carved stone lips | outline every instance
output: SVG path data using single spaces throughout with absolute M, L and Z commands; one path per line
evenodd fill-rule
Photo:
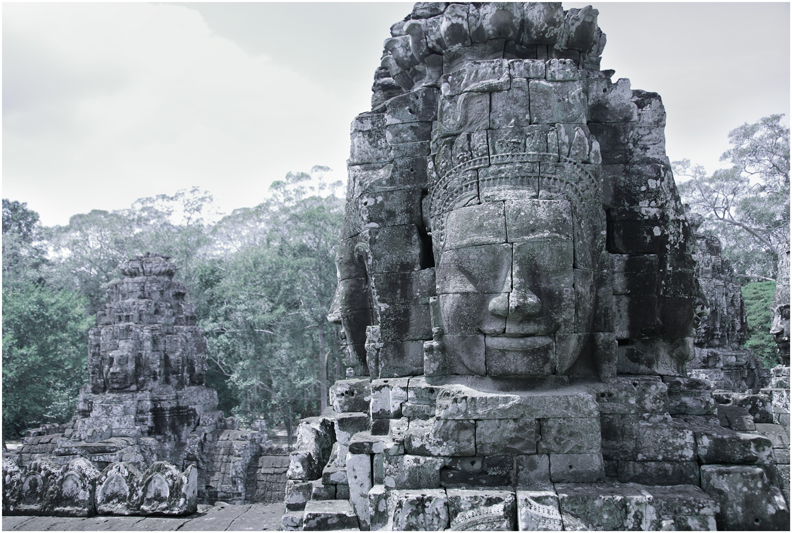
M 487 348 L 492 349 L 510 351 L 530 351 L 543 348 L 554 342 L 554 338 L 547 336 L 512 337 L 504 336 L 485 336 L 485 343 Z

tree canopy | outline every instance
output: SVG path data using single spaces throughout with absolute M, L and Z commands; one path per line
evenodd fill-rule
M 744 124 L 728 133 L 731 148 L 722 154 L 721 161 L 730 162 L 731 168 L 717 170 L 708 175 L 702 167 L 685 160 L 673 163 L 675 175 L 690 178 L 679 185 L 680 194 L 693 213 L 704 218 L 702 229 L 713 231 L 721 239 L 724 255 L 731 263 L 737 275 L 749 279 L 775 280 L 778 255 L 789 238 L 790 216 L 789 205 L 790 183 L 789 175 L 790 165 L 789 128 L 781 124 L 782 115 L 771 115 L 751 124 Z
M 98 210 L 73 216 L 66 226 L 42 228 L 37 215 L 22 203 L 3 199 L 3 422 L 12 437 L 44 422 L 65 422 L 73 413 L 73 405 L 86 374 L 87 329 L 95 323 L 95 313 L 105 303 L 107 285 L 120 278 L 119 264 L 131 256 L 154 252 L 172 256 L 179 268 L 176 277 L 185 282 L 209 347 L 207 383 L 218 390 L 221 408 L 246 420 L 262 418 L 289 428 L 301 417 L 316 414 L 326 405 L 328 381 L 340 378 L 340 356 L 333 327 L 325 320 L 336 286 L 335 251 L 343 215 L 341 183 L 328 183 L 324 178 L 326 167 L 314 167 L 310 173 L 292 173 L 272 184 L 270 197 L 256 207 L 240 209 L 218 220 L 211 195 L 196 188 L 137 200 L 130 208 L 111 212 Z

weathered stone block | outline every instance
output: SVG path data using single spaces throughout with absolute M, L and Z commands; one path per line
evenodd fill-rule
M 72 459 L 72 460 L 61 468 L 60 472 L 56 479 L 50 481 L 50 489 L 46 496 L 46 507 L 48 514 L 59 516 L 79 516 L 83 517 L 92 516 L 95 512 L 95 486 L 101 474 L 91 462 L 83 458 Z
M 323 500 L 321 501 L 309 501 L 305 507 L 302 530 L 307 531 L 324 531 L 333 530 L 356 529 L 360 527 L 358 519 L 352 506 L 349 501 L 343 500 Z
M 438 121 L 437 132 L 442 137 L 487 129 L 489 125 L 490 98 L 488 93 L 467 92 L 456 96 L 443 97 L 440 101 L 438 112 Z
M 637 424 L 624 428 L 624 438 L 635 441 L 634 456 L 630 457 L 622 457 L 623 460 L 632 459 L 640 461 L 693 461 L 696 457 L 696 445 L 693 431 L 681 423 L 675 422 L 641 422 Z
M 387 125 L 404 123 L 421 122 L 431 122 L 433 119 L 437 110 L 437 100 L 440 92 L 435 88 L 429 87 L 424 87 L 420 89 L 391 99 L 386 104 L 385 122 Z
M 541 439 L 538 444 L 539 453 L 564 454 L 574 454 L 599 453 L 601 449 L 601 435 L 600 420 L 596 418 L 554 418 L 540 419 L 541 431 Z
M 550 478 L 553 483 L 593 483 L 604 480 L 604 466 L 601 454 L 595 453 L 588 453 L 586 454 L 550 454 Z
M 188 466 L 184 472 L 180 472 L 174 465 L 164 462 L 154 462 L 142 475 L 135 486 L 133 498 L 139 505 L 139 513 L 143 515 L 157 514 L 175 516 L 193 514 L 197 508 L 197 468 L 193 465 Z
M 699 479 L 699 466 L 697 462 L 692 461 L 618 461 L 617 477 L 620 482 L 627 483 L 631 482 L 652 485 L 678 485 L 687 484 L 698 485 Z
M 653 499 L 650 503 L 654 508 L 654 519 L 650 525 L 649 530 L 662 530 L 668 524 L 672 524 L 675 530 L 712 531 L 716 530 L 715 514 L 718 510 L 718 505 L 697 486 L 685 485 L 663 487 L 659 486 L 646 487 L 642 489 L 650 492 Z
M 387 455 L 384 459 L 384 469 L 385 473 L 384 482 L 385 488 L 396 489 L 407 489 L 436 488 L 440 486 L 440 469 L 447 463 L 445 458 L 410 455 L 403 455 L 391 456 Z
M 558 497 L 554 490 L 536 490 L 524 491 L 518 490 L 516 494 L 517 500 L 518 531 L 561 531 L 563 527 L 562 518 L 559 509 Z
M 417 340 L 416 341 L 396 342 L 384 342 L 382 347 L 379 350 L 379 376 L 382 378 L 394 378 L 419 375 L 423 373 L 424 360 L 423 347 L 423 341 Z M 428 324 L 422 323 L 421 327 L 425 327 Z M 426 317 L 428 320 L 428 313 Z
M 732 398 L 732 404 L 738 406 L 746 408 L 753 417 L 755 423 L 773 423 L 773 406 L 770 397 L 764 394 L 751 394 L 735 393 Z
M 370 522 L 369 526 L 371 531 L 375 531 L 387 529 L 390 521 L 392 520 L 392 514 L 393 510 L 391 504 L 394 499 L 391 491 L 388 491 L 383 484 L 375 484 L 368 493 L 370 516 Z
M 514 420 L 504 419 L 497 419 L 493 420 L 481 420 L 476 422 L 475 450 L 480 455 L 517 454 L 534 454 L 537 450 L 537 443 L 540 438 L 539 424 L 537 420 L 527 419 L 518 419 Z
M 369 418 L 367 413 L 351 412 L 353 413 L 340 413 L 334 418 L 336 438 L 337 442 L 342 445 L 348 446 L 352 436 L 357 432 L 369 430 Z
M 506 230 L 504 214 L 504 204 L 500 202 L 495 202 L 471 206 L 455 210 L 449 213 L 445 227 L 445 243 L 447 248 L 460 248 L 483 245 L 506 243 Z
M 648 510 L 650 495 L 634 485 L 606 484 L 564 484 L 556 486 L 564 530 L 625 531 L 637 531 L 650 529 L 652 512 Z
M 546 77 L 547 81 L 574 81 L 579 79 L 580 73 L 575 62 L 569 59 L 551 59 L 547 62 L 546 71 Z
M 346 463 L 347 475 L 349 490 L 349 498 L 360 522 L 362 528 L 368 529 L 370 522 L 370 511 L 368 494 L 373 485 L 372 468 L 372 456 L 368 454 L 350 454 L 347 455 Z
M 284 531 L 297 531 L 302 530 L 303 526 L 304 511 L 288 511 L 281 517 L 281 524 Z
M 474 421 L 465 421 L 438 419 L 432 418 L 427 420 L 411 419 L 404 443 L 407 454 L 433 456 L 476 456 L 476 425 Z
M 332 500 L 336 498 L 336 485 L 331 484 L 327 485 L 323 484 L 321 478 L 312 482 L 311 500 Z
M 585 123 L 587 102 L 586 96 L 581 82 L 575 81 L 552 82 L 541 80 L 531 80 L 529 84 L 530 98 L 530 108 L 531 122 L 535 124 L 540 123 Z
M 545 78 L 545 67 L 546 63 L 544 60 L 532 59 L 509 60 L 509 67 L 512 78 L 528 78 L 541 79 Z
M 756 427 L 753 418 L 746 408 L 734 405 L 717 405 L 717 415 L 721 425 L 736 431 L 755 431 Z
M 516 501 L 514 492 L 508 491 L 486 490 L 447 489 L 447 493 L 450 523 L 450 529 L 459 531 L 470 530 L 486 530 L 490 531 L 501 530 L 511 531 L 515 529 Z
M 369 403 L 371 399 L 370 379 L 348 379 L 346 380 L 338 380 L 330 387 L 330 397 L 332 400 L 333 407 L 336 413 L 360 412 L 367 413 L 369 410 Z
M 305 508 L 306 502 L 310 501 L 313 489 L 313 482 L 309 481 L 300 481 L 288 480 L 286 487 L 286 496 L 284 501 L 287 509 L 291 511 L 297 511 Z
M 490 124 L 490 128 L 493 130 L 505 128 L 522 128 L 531 124 L 529 112 L 529 98 L 528 81 L 524 79 L 518 78 L 511 81 L 511 89 L 505 91 L 493 92 L 491 97 Z M 524 142 L 524 134 L 523 132 L 521 141 Z M 500 149 L 494 153 L 502 153 Z
M 489 245 L 469 246 L 445 251 L 441 256 L 437 279 L 437 294 L 466 293 L 494 294 L 503 292 L 511 261 L 512 246 L 508 244 L 491 244 Z
M 372 392 L 371 415 L 372 418 L 400 418 L 402 406 L 408 399 L 408 378 L 385 378 L 371 381 Z
M 550 482 L 550 463 L 548 454 L 534 454 L 532 455 L 518 455 L 515 457 L 516 461 L 517 475 L 517 486 L 525 488 L 549 486 Z
M 345 467 L 339 467 L 328 464 L 323 471 L 321 480 L 323 484 L 327 486 L 332 485 L 348 485 L 347 473 Z
M 441 90 L 444 97 L 454 96 L 466 92 L 485 92 L 502 91 L 509 88 L 509 61 L 499 60 L 480 61 L 465 63 L 462 69 L 448 75 L 444 75 L 441 79 Z
M 440 531 L 446 529 L 449 525 L 448 503 L 445 490 L 439 489 L 424 489 L 422 490 L 408 490 L 398 491 L 395 497 L 393 513 L 393 530 L 402 531 L 410 530 L 429 531 Z
M 590 121 L 603 123 L 614 122 L 635 122 L 638 118 L 638 112 L 636 104 L 632 100 L 632 93 L 629 79 L 622 78 L 612 85 L 609 80 L 589 79 L 589 85 L 588 112 Z
M 772 444 L 770 440 L 760 435 L 733 432 L 715 427 L 702 429 L 696 428 L 695 433 L 698 460 L 702 464 L 765 464 L 770 461 L 772 453 Z
M 716 516 L 718 529 L 739 530 L 788 530 L 790 517 L 788 508 L 780 490 L 770 484 L 763 470 L 759 467 L 747 466 L 733 466 L 703 465 L 701 469 L 701 488 L 719 504 L 720 510 Z
M 590 389 L 594 392 L 601 414 L 630 414 L 661 413 L 667 411 L 667 387 L 659 377 L 647 376 L 636 376 L 631 378 L 625 377 L 618 377 L 606 383 L 592 385 Z
M 385 136 L 385 114 L 377 114 L 365 113 L 358 116 L 351 125 L 351 137 L 350 164 L 355 165 L 388 161 L 391 157 L 390 149 Z
M 137 481 L 142 475 L 138 469 L 132 465 L 125 463 L 114 463 L 104 469 L 96 483 L 95 498 L 95 505 L 98 514 L 127 515 L 135 514 L 136 506 L 132 499 L 134 486 Z
M 508 454 L 485 457 L 480 456 L 465 458 L 452 458 L 447 461 L 447 466 L 440 470 L 440 481 L 442 486 L 450 488 L 493 487 L 508 487 L 514 485 L 514 456 Z
M 367 230 L 363 234 L 369 246 L 368 271 L 372 273 L 399 272 L 420 270 L 423 259 L 421 239 L 416 226 L 412 224 L 385 227 Z
M 372 187 L 356 198 L 360 222 L 364 228 L 376 228 L 386 226 L 395 226 L 421 223 L 421 213 L 420 192 L 415 189 L 384 190 Z
M 453 353 L 456 357 L 445 357 L 445 371 L 450 375 L 477 375 L 482 376 L 486 375 L 487 370 L 486 366 L 484 334 L 476 334 L 474 335 L 444 335 L 443 340 L 446 354 Z

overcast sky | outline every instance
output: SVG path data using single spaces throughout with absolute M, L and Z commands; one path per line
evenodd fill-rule
M 114 210 L 129 207 L 135 199 L 197 186 L 212 192 L 222 211 L 256 205 L 263 199 L 270 183 L 291 171 L 307 171 L 314 165 L 329 165 L 342 180 L 349 151 L 349 125 L 356 114 L 370 109 L 371 84 L 390 26 L 411 12 L 411 3 L 83 3 L 3 3 L 3 198 L 27 202 L 46 225 L 66 224 L 70 216 L 96 209 Z M 666 134 L 669 158 L 688 158 L 714 171 L 720 154 L 728 148 L 728 131 L 772 113 L 789 113 L 790 49 L 789 3 L 592 3 L 600 12 L 598 23 L 608 37 L 601 67 L 631 80 L 633 88 L 661 93 L 668 115 Z M 566 9 L 589 3 L 563 3 Z

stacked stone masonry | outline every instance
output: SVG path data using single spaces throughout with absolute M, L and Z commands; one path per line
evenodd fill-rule
M 337 253 L 338 289 L 328 319 L 339 324 L 349 378 L 331 387 L 329 411 L 300 423 L 297 450 L 290 455 L 284 529 L 442 530 L 679 529 L 788 529 L 788 442 L 781 436 L 774 401 L 758 390 L 713 392 L 710 381 L 688 377 L 687 363 L 694 359 L 703 292 L 697 277 L 696 242 L 677 192 L 665 150 L 665 112 L 658 94 L 631 89 L 628 79 L 610 80 L 614 72 L 599 70 L 605 40 L 594 8 L 564 10 L 558 3 L 417 3 L 410 15 L 392 27 L 373 86 L 372 109 L 353 120 L 345 221 Z M 718 338 L 739 344 L 740 319 Z

